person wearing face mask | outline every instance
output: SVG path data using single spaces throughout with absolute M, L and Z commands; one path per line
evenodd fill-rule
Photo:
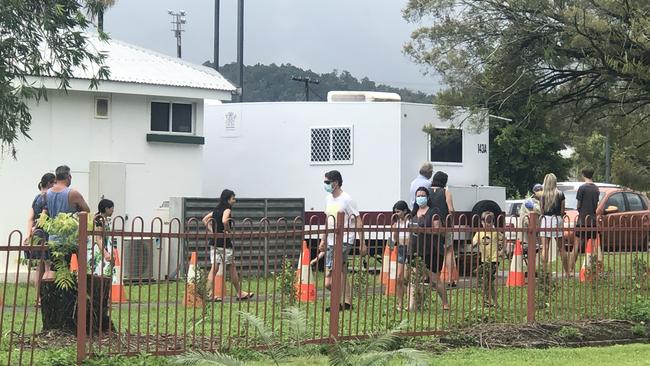
M 335 220 L 339 212 L 344 212 L 344 221 L 343 226 L 347 229 L 353 229 L 343 234 L 343 261 L 342 266 L 341 285 L 344 290 L 343 303 L 339 305 L 339 310 L 348 310 L 352 309 L 351 293 L 351 287 L 347 282 L 347 259 L 350 252 L 354 246 L 358 237 L 360 244 L 360 253 L 363 257 L 366 253 L 366 248 L 362 230 L 357 233 L 354 229 L 363 228 L 363 222 L 356 204 L 350 195 L 342 190 L 343 179 L 339 171 L 333 170 L 326 173 L 324 177 L 324 188 L 327 193 L 325 213 L 327 217 L 327 227 L 330 229 L 335 227 Z M 334 235 L 329 235 L 326 233 L 321 236 L 319 247 L 319 252 L 326 252 L 326 274 L 325 285 L 328 290 L 331 290 L 332 280 L 332 273 L 334 253 Z M 328 307 L 325 311 L 330 311 Z
M 450 306 L 448 302 L 444 282 L 440 280 L 439 274 L 442 268 L 444 260 L 444 233 L 440 234 L 435 234 L 428 232 L 419 234 L 414 238 L 416 241 L 414 256 L 418 256 L 423 262 L 428 271 L 427 272 L 431 284 L 435 283 L 437 292 L 441 299 L 443 310 L 449 310 Z M 416 226 L 425 228 L 440 227 L 439 213 L 431 207 L 431 199 L 428 187 L 421 187 L 417 189 L 415 203 L 412 211 L 413 215 L 413 226 Z M 415 310 L 412 305 L 409 310 Z

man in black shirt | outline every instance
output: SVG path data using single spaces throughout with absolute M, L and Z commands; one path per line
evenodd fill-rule
M 576 225 L 574 244 L 571 255 L 571 268 L 575 268 L 575 263 L 577 259 L 578 251 L 582 244 L 582 240 L 595 239 L 597 235 L 596 226 L 596 211 L 599 199 L 599 188 L 594 184 L 592 178 L 595 171 L 591 168 L 583 168 L 582 173 L 585 183 L 578 188 L 576 199 L 577 199 L 578 219 Z M 599 248 L 595 248 L 597 253 Z

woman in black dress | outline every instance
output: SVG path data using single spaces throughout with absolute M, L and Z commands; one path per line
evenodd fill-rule
M 436 285 L 436 290 L 442 301 L 442 306 L 443 310 L 449 310 L 450 307 L 448 302 L 444 283 L 440 281 L 439 274 L 444 261 L 444 234 L 434 234 L 427 230 L 427 232 L 418 234 L 416 239 L 415 254 L 420 257 L 428 271 L 428 275 L 431 283 Z M 416 190 L 416 197 L 414 206 L 412 211 L 413 215 L 413 225 L 422 228 L 428 228 L 439 227 L 440 223 L 438 217 L 433 215 L 440 215 L 432 208 L 429 190 L 427 187 L 421 187 Z

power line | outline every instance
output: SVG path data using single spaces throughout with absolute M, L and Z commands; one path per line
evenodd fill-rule
M 304 83 L 305 91 L 305 101 L 309 101 L 309 84 L 318 84 L 321 82 L 318 80 L 313 80 L 309 77 L 297 77 L 293 76 L 292 75 L 291 80 L 295 81 L 302 82 Z

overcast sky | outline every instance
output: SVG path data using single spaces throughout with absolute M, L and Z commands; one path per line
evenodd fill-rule
M 408 0 L 245 0 L 245 35 L 244 64 L 288 63 L 318 72 L 328 72 L 334 69 L 350 71 L 357 78 L 365 76 L 379 83 L 431 92 L 437 88 L 437 81 L 431 76 L 423 76 L 420 67 L 409 60 L 401 51 L 415 26 L 406 22 L 401 16 L 401 10 Z M 185 10 L 187 21 L 183 35 L 183 59 L 198 63 L 213 59 L 213 22 L 214 0 L 119 0 L 105 15 L 105 30 L 114 38 L 171 55 L 176 56 L 176 43 L 171 30 L 171 18 L 166 10 Z M 221 0 L 221 43 L 220 64 L 236 60 L 236 34 L 237 0 Z

